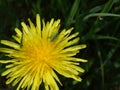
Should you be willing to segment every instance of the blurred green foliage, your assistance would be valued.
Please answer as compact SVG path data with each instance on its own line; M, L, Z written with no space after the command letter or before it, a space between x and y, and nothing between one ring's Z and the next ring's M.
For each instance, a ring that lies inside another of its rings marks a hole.
M63 86L60 86L60 90L120 90L120 37L120 0L68 0L0 0L0 40L3 39L11 39L11 35L16 33L14 31L15 26L20 28L20 22L23 21L27 22L27 18L31 18L34 23L36 13L40 13L41 17L45 19L45 21L49 20L52 18L58 19L59 17L61 20L61 29L66 28L74 27L74 32L80 32L79 37L81 38L80 43L84 43L87 44L87 48L81 51L76 57L78 57L83 58L88 60L88 63L81 63L82 67L87 71L85 73L80 76L84 79L83 80L82 82L77 82L71 79L67 79L63 77L59 76L61 79L62 84L63 82ZM5 85L5 77L0 77L0 90L15 90L15 88L10 85ZM1 74L4 70L4 65L0 65L0 72ZM0 53L0 57L2 60L3 55L4 54Z

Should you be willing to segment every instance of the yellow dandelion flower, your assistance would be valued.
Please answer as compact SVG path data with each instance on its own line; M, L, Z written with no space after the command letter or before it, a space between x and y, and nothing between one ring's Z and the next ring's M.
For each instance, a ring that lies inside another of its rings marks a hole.
M83 80L78 76L80 72L81 74L85 70L78 66L80 62L84 62L88 61L83 59L72 57L75 55L79 52L79 50L84 48L87 46L85 45L76 45L76 44L79 40L78 36L77 38L78 33L71 34L72 29L74 28L67 29L69 30L64 29L60 31L60 20L53 21L55 20L51 18L51 21L45 24L44 20L42 20L42 26L41 24L40 17L38 13L36 16L36 26L34 25L30 19L28 19L29 23L29 25L27 25L23 22L21 23L22 27L22 31L17 28L15 28L16 35L12 37L17 41L15 42L14 42L6 40L1 40L1 44L7 45L9 47L2 47L0 48L0 52L6 53L6 57L7 56L11 58L8 60L0 60L0 63L2 63L6 64L6 69L2 74L2 76L6 76L7 79L6 84L10 84L11 82L14 87L17 83L18 85L17 90L20 90L20 88L30 90L39 90L40 84L44 82L45 90L59 90L59 86L58 88L56 81L57 82L61 85L62 85L58 77L55 72L56 72L68 78L72 78L78 81L79 81Z

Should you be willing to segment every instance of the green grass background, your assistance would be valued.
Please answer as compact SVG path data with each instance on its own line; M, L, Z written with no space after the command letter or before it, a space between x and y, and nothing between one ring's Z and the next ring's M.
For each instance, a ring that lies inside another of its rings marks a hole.
M0 0L0 40L4 39L11 40L11 35L15 33L13 28L17 27L21 28L20 24L21 20L27 22L27 18L31 18L34 23L35 19L36 13L40 13L41 17L42 18L46 20L44 21L50 21L51 17L56 19L54 20L61 19L61 29L66 28L74 27L74 32L80 32L79 37L81 38L80 43L82 43L87 44L87 48L81 51L76 57L87 59L88 61L87 63L83 63L79 64L87 71L84 74L80 75L83 79L83 81L81 82L77 82L71 79L68 79L63 77L59 75L60 79L63 84L63 86L59 86L61 90L120 90L120 0ZM10 85L5 85L5 81L6 81L5 77L0 77L0 90L15 90L15 88ZM4 65L0 64L0 72L1 74L4 70ZM0 58L1 60L4 54L0 53ZM40 90L44 90L42 86Z

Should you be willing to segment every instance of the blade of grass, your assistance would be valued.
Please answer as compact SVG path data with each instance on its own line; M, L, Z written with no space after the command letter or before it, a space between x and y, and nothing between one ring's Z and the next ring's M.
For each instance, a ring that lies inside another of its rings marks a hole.
M73 22L74 20L74 16L75 16L79 6L80 0L75 0L71 10L67 20L66 23L66 27L70 26Z
M88 40L87 39L91 38L92 35L99 31L100 31L99 23L99 19L97 18L96 20L89 31L85 36L86 37L82 39L84 40ZM115 1L116 0L109 0L105 5L101 12L102 13L108 13L112 7Z
M112 47L111 49L108 53L104 62L104 65L108 64L107 63L112 57L116 50L118 50L118 48L120 45L120 40L117 45L116 43L116 45L113 49Z
M82 20L86 20L92 17L107 17L105 16L110 17L120 17L120 15L111 13L92 13L94 14L90 14L83 18L85 19Z
M107 40L111 40L120 41L120 39L117 38L113 36L109 36L99 35L94 35L91 37L95 40L101 40L99 39Z
M109 12L113 5L115 1L116 0L109 0L106 4L102 11L100 12L102 13Z
M88 12L90 13L94 13L100 11L102 9L103 5L101 6L102 5L98 6L97 6L93 8Z
M102 57L101 52L99 48L100 48L97 41L96 42L96 47L97 53L100 63L101 76L101 89L104 90L105 90L105 84L104 71L104 66Z
M58 4L61 9L63 15L65 16L65 9L63 8L65 8L63 3L62 0L57 0Z

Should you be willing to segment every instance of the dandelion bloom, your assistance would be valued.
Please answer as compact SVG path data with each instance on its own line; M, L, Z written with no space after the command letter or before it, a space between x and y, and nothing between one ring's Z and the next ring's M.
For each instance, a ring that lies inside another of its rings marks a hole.
M44 83L45 89L48 90L59 90L59 86L58 88L56 81L57 82L61 85L62 85L57 75L56 76L56 72L68 78L72 78L78 81L81 81L81 78L77 75L84 72L84 71L85 70L78 66L80 62L84 62L88 61L83 59L72 57L75 55L79 52L79 50L84 48L87 46L85 45L76 45L76 44L79 40L78 36L77 38L78 33L71 34L72 29L74 28L67 29L69 30L64 29L60 31L60 20L53 21L55 20L53 19L50 20L52 21L45 23L43 19L41 24L41 23L39 14L36 15L36 26L32 23L30 19L28 19L29 23L29 25L27 25L23 22L21 23L22 27L22 31L17 28L15 28L16 35L13 35L13 39L16 41L1 40L1 44L3 44L7 46L8 47L2 47L0 48L0 52L6 53L4 54L10 58L6 60L0 60L0 62L6 65L6 69L2 74L2 76L6 76L7 79L6 84L8 84L12 83L13 86L18 85L17 90L20 90L20 88L30 90L39 90L41 83Z

